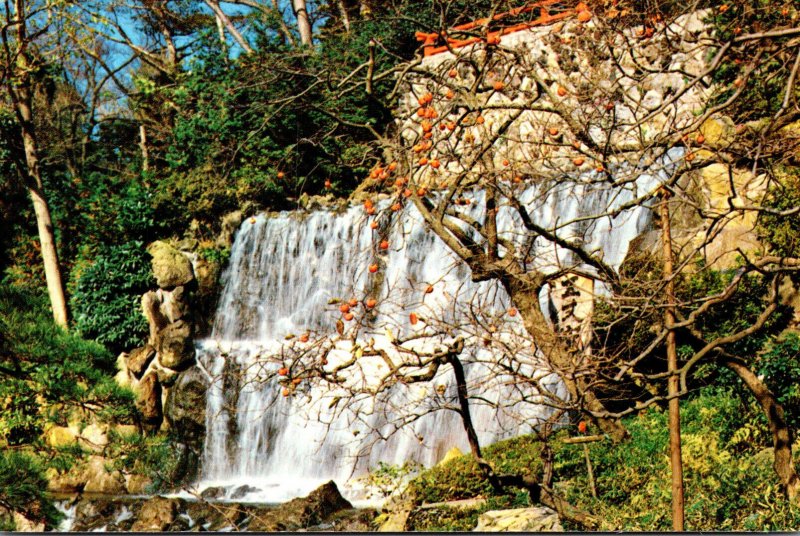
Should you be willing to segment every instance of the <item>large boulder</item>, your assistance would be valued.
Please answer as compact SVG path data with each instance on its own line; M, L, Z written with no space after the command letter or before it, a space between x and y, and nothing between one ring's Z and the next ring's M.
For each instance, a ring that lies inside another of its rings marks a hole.
M182 319L188 315L191 310L190 297L190 293L185 286L177 286L171 291L159 290L162 297L161 311L167 318L171 322L175 322Z
M96 423L91 423L82 430L78 439L79 444L84 447L93 452L99 453L103 451L109 442L107 431L107 426L100 425Z
M548 507L536 507L502 510L495 510L486 512L480 515L474 531L479 532L521 531L528 532L542 532L563 531L557 513Z
M152 270L157 282L158 286L163 289L170 289L181 285L185 285L194 280L194 275L191 262L185 255L165 242L161 241L156 241L149 245L147 249L148 253L152 256Z
M142 296L141 301L142 311L148 322L150 338L151 344L155 344L159 336L159 332L169 324L169 319L165 316L161 310L162 300L160 296L154 291L148 291Z
M175 383L169 391L164 410L165 416L173 428L178 431L184 440L202 444L205 433L206 419L206 395L209 384L207 376L196 366L180 373Z
M192 324L183 320L179 320L166 326L159 334L158 347L159 362L162 366L177 370L186 368L194 362L195 352L193 337L193 328Z
M46 445L53 447L62 447L70 445L77 441L77 434L73 427L53 426L44 433Z

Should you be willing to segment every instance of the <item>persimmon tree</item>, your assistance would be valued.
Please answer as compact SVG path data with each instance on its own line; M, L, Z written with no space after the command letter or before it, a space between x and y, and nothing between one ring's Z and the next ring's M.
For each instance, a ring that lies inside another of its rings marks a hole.
M796 12L791 8L772 10L757 3L706 8L699 3L655 9L633 3L579 5L569 9L545 2L527 14L530 29L505 36L494 20L432 37L429 46L444 48L441 54L408 62L390 72L368 72L350 82L368 92L375 81L399 73L393 97L402 95L395 136L378 136L384 157L361 188L360 198L392 197L386 214L372 209L374 219L413 204L427 226L469 267L473 281L495 281L507 292L543 365L562 379L570 396L548 403L580 411L618 442L627 435L618 418L687 395L708 367L731 369L763 408L773 438L776 471L790 498L797 498L798 478L791 458L790 435L783 412L745 349L791 323L786 287L797 277L798 261L794 252L777 253L760 223L768 216L787 222L797 215L798 206L774 207L774 192L787 187L787 166L795 156L797 139L792 126L799 116L796 99ZM541 294L568 288L565 304L575 308L580 296L594 304L593 325L569 323L568 315L551 315ZM632 218L642 218L615 256L601 239L625 228ZM668 339L676 339L677 367L669 372L664 360ZM540 208L557 197L577 199L543 215ZM714 278L714 292L697 292L696 280ZM669 218L673 230L665 243L658 218ZM715 325L726 308L735 312L736 322ZM751 105L762 94L771 107L757 111ZM664 272L664 250L670 252L672 272ZM536 382L520 373L519 382ZM580 197L592 200L578 209ZM667 379L678 385L668 393ZM447 350L434 359L447 361ZM482 198L476 210L473 196Z

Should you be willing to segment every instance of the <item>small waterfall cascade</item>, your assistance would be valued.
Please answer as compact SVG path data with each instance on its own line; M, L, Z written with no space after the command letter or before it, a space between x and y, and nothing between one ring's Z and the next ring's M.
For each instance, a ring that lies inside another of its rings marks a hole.
M525 333L520 320L503 314L509 307L509 298L498 282L472 282L469 270L439 238L425 229L421 216L410 202L399 212L388 211L382 202L376 206L381 227L373 230L362 206L354 206L341 213L321 210L308 214L261 215L245 221L237 232L210 337L197 343L198 361L211 380L207 396L207 433L198 490L214 486L251 491L245 500L277 502L308 493L322 483L333 478L348 497L346 482L381 463L400 464L409 461L432 466L453 446L469 451L458 408L450 366L442 366L432 382L399 384L378 396L353 398L343 411L341 392L315 392L315 385L302 386L291 396L283 396L275 371L281 366L275 359L304 332L313 338L334 333L342 316L334 299L376 297L379 301L358 338L389 348L391 337L402 337L427 328L409 325L410 311L453 328L439 342L462 328L470 343L462 354L471 393L480 395L470 413L483 445L528 432L551 412L509 377L504 377L492 364L502 358L469 332L476 313L502 318L508 341L517 343L516 361L525 374L537 375L535 355L524 357ZM649 192L664 176L644 169L638 179L619 185L591 181L550 185L547 192L532 186L519 197L537 223L546 228L572 221L558 231L561 237L582 241L586 250L602 252L604 263L618 268L627 253L628 244L649 225L650 211L637 203L628 209L612 211ZM570 254L539 237L531 237L507 206L497 213L501 235L530 252L541 270L577 264ZM483 193L473 192L468 206L458 207L479 221L484 217ZM330 367L351 357L357 349L341 341L329 355ZM566 396L557 377L543 373L542 384L555 393ZM363 377L380 375L380 366L358 368ZM437 343L429 341L410 347L431 349ZM387 251L377 247L382 238L390 242ZM372 263L380 265L379 273L369 273ZM546 288L540 297L544 305L549 298ZM594 218L582 217L606 212L610 215Z

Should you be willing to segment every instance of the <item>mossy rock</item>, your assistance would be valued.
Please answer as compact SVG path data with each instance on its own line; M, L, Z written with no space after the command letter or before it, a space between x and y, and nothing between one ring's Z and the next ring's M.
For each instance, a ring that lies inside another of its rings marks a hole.
M187 257L177 249L162 241L156 241L148 246L147 250L152 258L152 269L157 283L160 288L168 289L187 284L194 280L194 275L191 263Z
M482 496L494 496L494 490L472 456L468 454L455 457L424 472L411 482L410 490L416 498L416 504L430 503L459 500ZM512 473L528 476L540 476L543 466L541 458L542 444L535 435L526 435L500 442L483 449L483 455L493 466L497 473Z

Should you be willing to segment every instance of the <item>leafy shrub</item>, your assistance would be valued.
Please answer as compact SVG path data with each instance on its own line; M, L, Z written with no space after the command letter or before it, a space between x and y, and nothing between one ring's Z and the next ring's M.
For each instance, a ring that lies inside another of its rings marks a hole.
M139 306L141 295L154 284L149 259L142 241L132 241L121 245L103 247L90 266L81 273L71 300L76 327L83 336L94 340L107 346L112 352L116 353L139 345L147 333L147 325Z
M708 390L682 404L682 437L685 489L686 527L691 530L793 530L800 522L800 509L788 502L782 494L772 467L772 452L755 443L740 440L753 430L754 422L748 412L738 411L739 399L728 392ZM669 467L667 413L659 408L652 408L639 416L626 419L625 423L632 437L623 445L613 445L608 442L593 443L589 448L594 470L598 495L596 499L589 495L585 464L579 461L583 451L579 445L565 445L556 451L556 480L568 480L567 497L572 503L593 513L604 522L603 530L670 530L670 471Z

